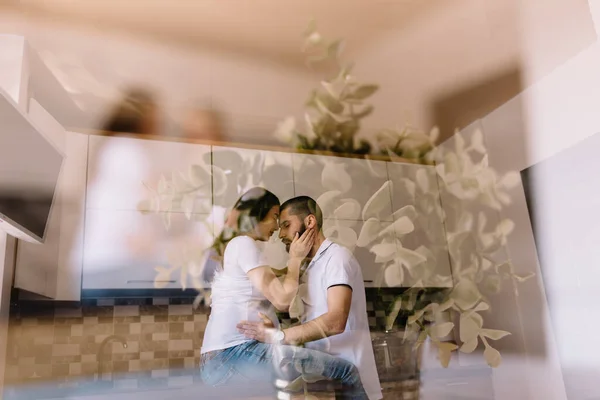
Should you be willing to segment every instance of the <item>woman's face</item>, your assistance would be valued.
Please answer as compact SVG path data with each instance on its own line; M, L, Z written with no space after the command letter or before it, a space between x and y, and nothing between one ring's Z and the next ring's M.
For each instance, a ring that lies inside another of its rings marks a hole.
M278 222L279 214L279 206L273 206L269 211L265 218L256 225L257 240L268 241L275 231L277 231L279 226Z

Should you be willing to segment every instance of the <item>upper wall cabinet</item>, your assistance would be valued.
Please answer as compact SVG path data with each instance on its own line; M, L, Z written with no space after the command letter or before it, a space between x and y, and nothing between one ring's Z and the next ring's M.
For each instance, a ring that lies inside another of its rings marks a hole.
M293 154L293 160L295 195L307 195L318 201L322 209L324 218L331 218L343 220L364 220L374 217L381 221L392 222L392 212L388 180L388 176L385 162L362 159L300 154ZM378 199L374 202L369 200L374 196Z
M227 147L218 147L214 146L212 156L213 172L215 177L214 192L214 205L230 209L244 192L253 187L260 186L274 193L282 202L294 196L294 190L292 164L292 153L275 152Z
M173 212L210 213L212 204L212 185L210 169L210 146L195 144L116 137L90 136L88 176L87 209L130 210L140 209L150 211L159 206ZM193 191L194 195L182 203L183 198L178 196L169 204L150 201L156 192L165 194L174 191L180 194Z

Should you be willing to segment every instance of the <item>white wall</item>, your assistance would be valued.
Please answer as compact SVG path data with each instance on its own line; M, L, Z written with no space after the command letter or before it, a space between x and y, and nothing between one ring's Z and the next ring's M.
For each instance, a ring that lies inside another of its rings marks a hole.
M600 51L587 3L579 1L559 1L545 2L521 2L521 9L524 80L530 86L517 97L481 120L489 155L490 165L500 171L521 170L561 152L600 130L600 115L597 108L600 103ZM563 375L564 360L559 359L559 354L569 353L569 346L577 346L576 337L570 337L568 342L555 328L556 324L569 323L565 320L558 321L553 309L548 308L547 296L553 299L553 304L568 302L569 293L562 284L572 278L573 271L563 264L546 273L539 267L535 245L523 188L521 186L511 192L513 204L501 212L500 217L508 217L516 221L516 228L509 240L507 252L519 274L534 272L537 277L519 286L519 295L515 297L510 286L494 303L494 318L501 330L503 325L514 327L510 340L504 342L500 350L505 350L503 365L494 371L494 390L496 399L566 399L565 382L569 377ZM599 394L589 390L595 387L592 376L580 376L578 392L569 392L570 398L589 398ZM592 352L593 343L583 343L590 347L589 358L578 365L598 364ZM592 312L586 322L597 320L599 316ZM542 274L552 282L545 287ZM586 278L591 279L596 275L589 271ZM594 297L587 300L592 304L597 304Z
M139 85L155 91L162 105L173 118L180 120L182 108L200 103L205 105L212 104L226 113L227 136L234 141L248 141L273 144L272 134L278 122L286 116L299 114L310 91L315 85L311 72L303 65L294 68L258 57L214 51L175 47L129 36L125 33L98 31L93 28L23 19L16 15L5 15L10 30L25 33L31 46L40 52L40 56L76 101L90 117L90 123L97 126L108 110L108 106L119 97L119 91L133 85ZM44 102L39 101L46 109L50 109ZM52 110L53 116L61 112Z

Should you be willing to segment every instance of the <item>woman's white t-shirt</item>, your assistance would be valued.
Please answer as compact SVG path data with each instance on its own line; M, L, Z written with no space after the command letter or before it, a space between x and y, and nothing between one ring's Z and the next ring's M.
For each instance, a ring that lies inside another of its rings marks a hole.
M252 269L267 265L261 243L247 236L240 236L231 240L226 247L223 259L223 269L217 272L211 286L211 312L205 332L201 353L228 348L249 341L246 337L238 332L236 325L242 320L259 321L258 312L265 314L276 324L277 320L274 308L262 293L254 287L247 274Z

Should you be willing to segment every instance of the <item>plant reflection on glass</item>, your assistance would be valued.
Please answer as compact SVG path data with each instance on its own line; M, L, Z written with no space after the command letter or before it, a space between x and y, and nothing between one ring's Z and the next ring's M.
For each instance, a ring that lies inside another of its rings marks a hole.
M508 237L514 229L514 222L508 219L494 221L500 210L511 202L507 192L521 181L517 172L499 174L489 166L482 131L475 131L467 142L458 131L453 137L454 149L434 145L440 133L434 127L429 134L408 127L401 130L384 130L377 136L379 151L389 157L389 163L400 167L401 176L394 180L404 197L398 209L387 209L394 183L387 179L364 204L349 196L355 176L379 176L368 158L349 166L332 156L319 165L322 193L317 199L325 215L332 216L323 233L351 249L364 248L374 254L379 286L409 288L396 298L387 315L387 328L391 330L400 314L405 319L404 338L419 346L427 340L436 347L441 365L448 366L453 351L473 352L481 342L484 347L483 357L490 366L497 367L501 362L500 353L489 343L511 334L505 331L485 328L482 313L491 311L491 296L500 292L502 283L508 280L520 283L531 277L516 275L511 262L504 254ZM304 130L297 129L295 119L291 117L282 122L275 133L277 137L302 149L364 154L371 152L371 145L364 141L356 142L361 120L373 110L365 102L376 91L377 86L359 84L350 74L351 66L343 66L339 60L341 42L326 42L312 23L306 34L306 48L317 55L310 55L309 62L333 61L340 71L331 79L321 82L321 87L310 95ZM218 167L205 164L194 165L187 174L173 173L171 180L162 176L155 190L149 186L153 195L144 208L161 215L167 229L170 225L169 212L182 211L191 220L203 193L210 193L210 184L215 198L229 189L241 194L247 184L260 184L262 160L256 158L256 164L247 164L234 178ZM204 250L180 249L180 254L169 257L170 267L157 267L157 272L163 280L179 268L184 283L184 274L191 275L193 285L203 293L198 277L207 257ZM308 288L302 283L289 312L294 319L303 316ZM213 205L212 223L223 222L225 205ZM417 233L419 243L412 248L408 244ZM449 256L451 271L439 267L448 262ZM359 231L354 221L364 221Z

